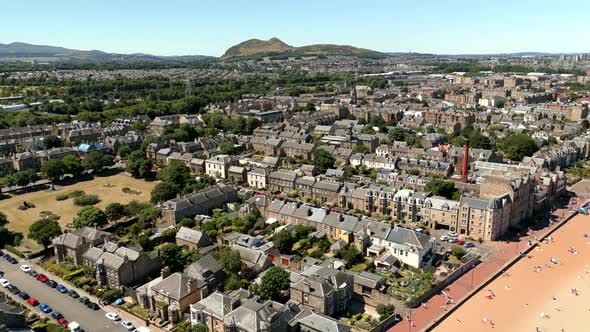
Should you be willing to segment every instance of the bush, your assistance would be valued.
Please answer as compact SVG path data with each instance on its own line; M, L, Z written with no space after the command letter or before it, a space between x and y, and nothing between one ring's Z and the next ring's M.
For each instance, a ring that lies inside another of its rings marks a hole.
M5 245L4 248L6 250L16 255L21 258L24 258L24 254L22 254L19 250L14 247L9 245Z
M69 198L69 194L65 193L67 194L63 194L57 195L55 199L58 201L63 201L68 199Z
M83 196L76 197L74 200L74 204L78 206L83 206L94 205L101 201L100 200L97 195L81 195Z
M142 192L138 191L132 189L128 187L123 187L122 190L123 193L136 195L140 195L141 193Z
M68 281L83 274L84 273L84 269L79 269L64 275L63 278L64 280Z
M120 290L116 289L109 289L104 292L100 297L102 301L109 304L114 302L116 300L123 297L124 296L124 292Z

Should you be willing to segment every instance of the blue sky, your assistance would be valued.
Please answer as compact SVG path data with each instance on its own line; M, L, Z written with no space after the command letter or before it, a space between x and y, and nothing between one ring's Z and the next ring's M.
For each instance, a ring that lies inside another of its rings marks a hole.
M299 46L316 43L346 44L382 51L449 53L483 53L533 51L560 52L590 52L590 0L576 0L561 2L538 0L423 0L419 1L343 0L256 1L226 0L158 0L112 0L76 1L54 0L12 1L0 1L0 44L16 41L81 49L97 49L110 52L130 53L139 52L163 55L199 54L219 56L230 46L250 38L268 39L276 36L288 44Z

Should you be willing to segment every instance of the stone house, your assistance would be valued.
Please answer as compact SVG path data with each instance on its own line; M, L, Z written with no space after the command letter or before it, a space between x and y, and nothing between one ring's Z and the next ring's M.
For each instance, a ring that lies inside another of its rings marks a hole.
M249 186L255 188L263 189L267 187L268 186L268 182L269 172L267 169L263 168L255 168L253 169L247 173L247 181Z
M212 243L209 237L206 233L182 226L176 234L176 244L180 246L185 246L190 249L196 250L212 245Z
M271 191L276 192L288 193L293 190L294 190L295 186L295 181L297 177L297 173L293 171L281 169L277 171L270 173L269 178L269 182L268 186Z
M162 203L162 223L172 225L184 217L192 217L197 215L210 213L213 209L220 208L227 203L233 202L237 202L237 191L235 187L218 183L207 188L176 198L167 201Z
M238 166L230 166L228 170L228 179L232 182L238 184L244 183L246 181L246 177L247 171L244 167Z
M302 273L303 278L291 284L290 291L290 299L315 312L329 316L342 312L347 310L352 297L353 276L345 272L326 267L322 268L310 268Z
M52 242L57 262L62 262L68 260L73 262L77 267L83 264L82 255L91 247L99 247L111 238L111 233L101 231L94 228L85 227L69 232L65 233L53 239Z
M228 174L229 168L235 163L232 157L228 155L217 155L210 158L205 161L205 173L210 176L217 178L228 179Z

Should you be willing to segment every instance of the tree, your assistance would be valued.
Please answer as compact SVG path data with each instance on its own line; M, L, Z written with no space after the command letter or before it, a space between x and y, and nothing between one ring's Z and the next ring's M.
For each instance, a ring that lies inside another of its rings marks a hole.
M157 178L163 182L167 182L176 185L179 189L184 187L188 181L190 177L190 169L182 162L178 160L173 160L167 165L158 172Z
M45 149L51 149L64 146L63 145L63 142L61 138L55 135L51 135L46 137L43 139L43 142Z
M536 143L529 135L523 134L517 134L515 135L509 136L500 140L497 145L507 158L512 160L519 161L526 156L531 156L539 149Z
M233 274L237 274L241 271L243 264L241 260L240 253L236 250L234 250L228 247L223 247L219 253L219 262L222 268L228 275Z
M177 194L180 193L180 187L176 184L171 182L163 181L155 186L151 193L151 202L154 203L163 202L176 197Z
M60 179L64 174L65 167L63 161L59 159L53 159L45 162L41 167L41 172L43 176L52 182L52 183Z
M92 206L87 206L80 209L77 214L76 218L74 218L74 227L78 229L88 226L89 227L98 227L106 225L108 221L107 215L100 209L96 207Z
M223 143L219 144L219 152L220 154L231 155L235 154L235 148L233 143L231 142L221 142Z
M161 217L161 211L159 208L155 207L150 207L150 208L142 210L139 215L138 221L146 225L154 223L157 219Z
M14 181L17 186L23 187L27 186L32 183L37 181L39 177L38 177L36 172L32 169L26 169L26 170L15 173L10 176L14 176L15 181Z
M292 235L291 232L283 231L279 231L281 232L276 233L273 238L273 242L275 246L281 253L286 254L290 254L293 246L296 241Z
M120 219L125 216L125 206L119 203L114 202L116 203L111 203L105 207L105 214L106 214L109 221L115 221Z
M459 259L461 259L466 253L465 249L462 247L457 245L453 245L451 249L451 253Z
M287 271L275 266L273 266L265 273L261 280L261 284L259 290L261 299L266 300L270 299L275 301L279 300L282 291L289 289L290 283L290 275Z
M448 199L452 199L454 194L457 190L452 182L439 179L432 179L425 187L425 191L430 192L434 195L438 196L442 196Z
M84 170L84 166L82 165L82 161L76 156L71 155L64 157L63 161L64 171L67 174L71 174L75 177L79 177L83 172Z
M96 173L101 171L105 167L111 166L113 164L113 160L111 156L109 156L97 151L93 151L82 160L82 164L86 170L90 170Z
M62 234L61 228L56 218L50 218L46 219L42 219L38 220L29 226L29 231L28 238L29 238L35 241L46 249L51 243L54 238Z
M121 145L117 151L117 155L123 159L127 157L133 152L131 148L130 147L126 145Z
M178 272L183 270L185 265L182 258L182 247L172 243L168 243L160 247L160 257L161 255L163 265L168 266L172 272Z
M7 223L8 225L8 221L7 217L5 213L0 211L0 227L4 227Z
M361 256L359 252L356 248L356 247L351 245L346 248L340 250L337 254L337 256L339 256L346 261L347 261L349 266L356 264L359 260L360 260Z
M236 274L231 274L227 279L225 282L224 287L224 291L228 292L241 288L241 284L239 276Z
M313 164L317 167L320 172L325 172L327 169L332 168L335 162L335 158L327 151L322 149L316 149L313 154Z

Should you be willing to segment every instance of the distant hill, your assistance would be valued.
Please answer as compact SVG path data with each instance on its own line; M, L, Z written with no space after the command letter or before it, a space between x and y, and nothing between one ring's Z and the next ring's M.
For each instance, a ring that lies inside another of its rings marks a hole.
M289 45L277 38L273 38L268 40L252 39L243 42L231 47L224 53L223 58L238 57L269 54L275 55L285 53L290 53L304 55L331 55L354 56L385 56L385 54L375 51L367 49L359 48L347 45L321 44L317 44L299 47Z
M198 55L178 56L158 56L138 53L134 54L125 54L109 53L97 50L89 50L89 51L70 49L62 47L29 44L20 42L12 42L14 43L4 44L0 43L0 62L38 61L41 62L64 62L68 61L95 62L118 61L124 62L141 61L149 61L186 60L199 60L210 57Z

